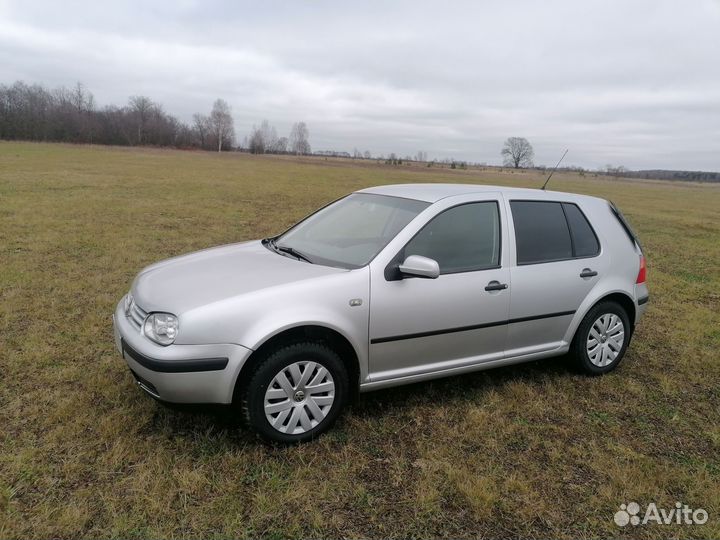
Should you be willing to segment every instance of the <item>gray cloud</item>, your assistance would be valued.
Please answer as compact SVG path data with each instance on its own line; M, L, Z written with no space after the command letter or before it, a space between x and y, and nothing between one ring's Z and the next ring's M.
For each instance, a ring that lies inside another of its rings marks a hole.
M194 111L207 111L216 97L223 97L232 105L239 137L265 117L285 133L295 120L305 120L310 125L313 147L405 154L426 150L432 156L498 163L500 146L507 136L526 136L535 146L537 163L550 164L569 146L568 162L592 168L611 163L636 168L675 168L720 170L720 4L717 0L679 1L413 2L270 2L12 2L0 0L0 63L3 83L18 79L55 86L85 82L100 104L125 103L130 94L145 94L162 103L168 111L187 121Z

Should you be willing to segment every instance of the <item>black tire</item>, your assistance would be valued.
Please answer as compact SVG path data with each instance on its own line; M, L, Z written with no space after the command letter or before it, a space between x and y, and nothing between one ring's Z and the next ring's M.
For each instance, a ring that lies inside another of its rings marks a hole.
M258 363L248 377L240 395L240 401L243 418L246 424L257 432L264 440L274 443L291 444L305 442L313 439L329 429L337 419L348 400L349 392L349 381L347 369L338 354L324 343L319 342L304 341L281 346L268 354L266 358ZM302 433L294 434L284 433L272 426L265 413L265 397L268 387L281 371L295 363L312 361L325 368L329 373L334 384L334 399L325 417L312 428Z
M577 330L570 348L570 352L576 366L579 370L589 375L601 375L610 372L618 366L626 351L631 338L632 330L628 316L623 307L613 301L605 301L597 304L587 313ZM599 366L592 362L587 350L587 344L593 324L602 316L608 314L616 315L622 321L624 334L622 345L616 357L608 365Z

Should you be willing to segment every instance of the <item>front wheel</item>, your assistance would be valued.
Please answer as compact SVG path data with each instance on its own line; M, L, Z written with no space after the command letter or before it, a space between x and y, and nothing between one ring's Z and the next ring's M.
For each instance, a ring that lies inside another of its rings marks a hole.
M631 328L628 316L624 309L616 303L608 301L599 303L590 310L579 326L571 347L572 354L578 367L587 374L598 375L606 373L616 368L623 357L629 344Z
M301 342L280 347L259 364L248 380L242 398L243 415L248 425L254 429L266 440L288 444L311 440L330 428L339 415L347 400L349 385L347 370L337 353L322 343L312 342Z

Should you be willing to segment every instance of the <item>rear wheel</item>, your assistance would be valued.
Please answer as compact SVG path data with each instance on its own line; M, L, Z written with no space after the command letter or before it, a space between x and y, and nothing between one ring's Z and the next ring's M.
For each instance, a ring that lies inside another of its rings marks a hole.
M615 369L622 359L629 343L631 329L629 319L624 309L617 303L609 301L599 303L590 310L579 326L571 347L571 351L577 366L586 373L593 375L603 374Z
M248 380L242 395L242 408L245 421L265 439L273 442L294 443L311 440L330 428L339 415L347 400L349 385L347 370L337 353L323 343L313 342L302 342L283 346L274 351L256 367Z

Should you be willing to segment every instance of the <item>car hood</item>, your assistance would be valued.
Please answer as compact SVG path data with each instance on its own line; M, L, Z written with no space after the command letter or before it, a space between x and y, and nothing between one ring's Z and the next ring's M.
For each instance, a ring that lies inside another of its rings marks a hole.
M208 249L159 262L144 269L135 280L132 291L138 305L146 311L165 311L179 315L194 308L258 290L347 271L343 269L312 264L268 250L259 240Z

